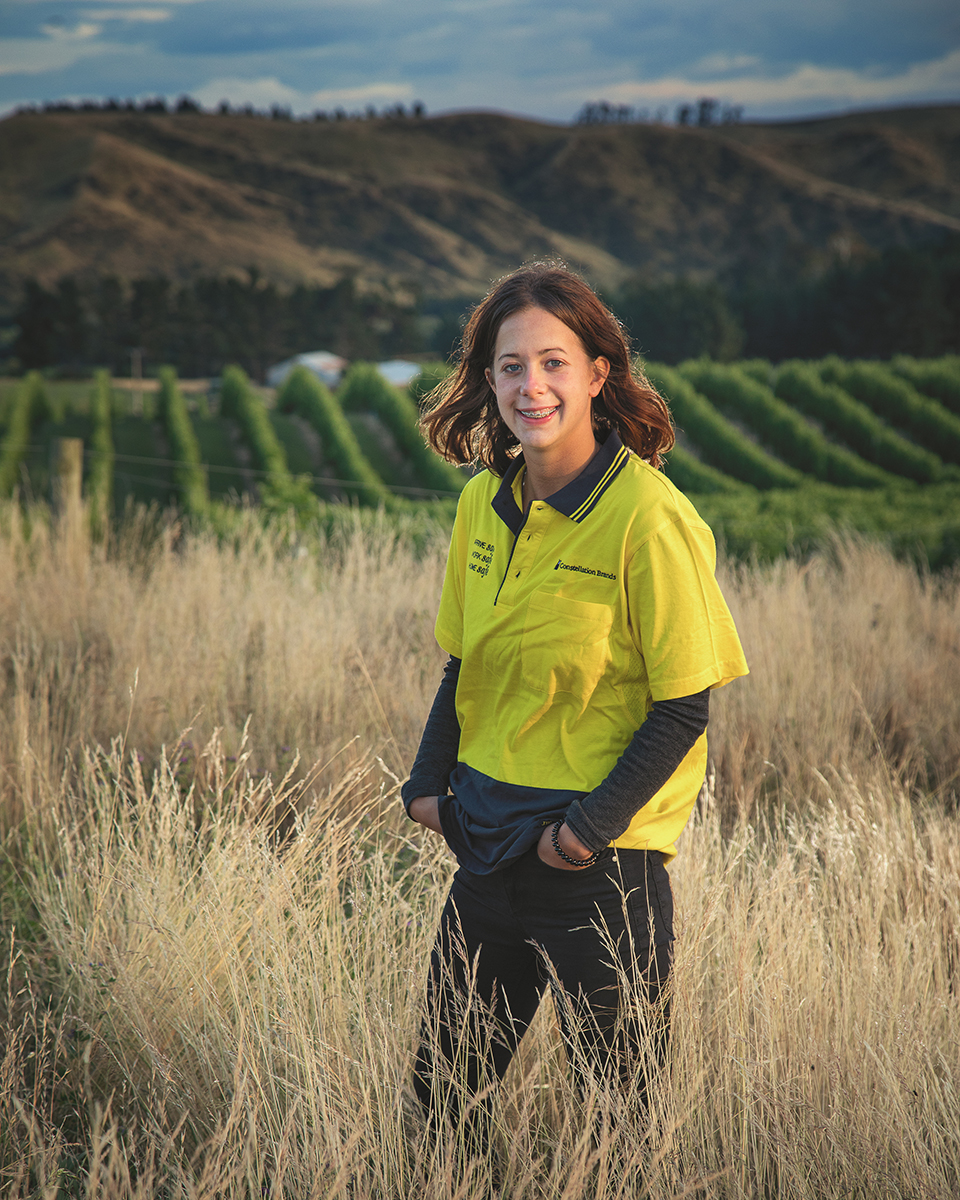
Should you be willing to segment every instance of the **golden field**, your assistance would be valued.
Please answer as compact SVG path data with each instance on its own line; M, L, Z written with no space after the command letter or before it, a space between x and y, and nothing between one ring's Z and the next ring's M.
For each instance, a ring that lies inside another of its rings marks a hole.
M6 933L0 1014L0 1183L9 1197L481 1197L492 1194L486 1162L458 1170L457 1130L440 1145L425 1140L409 1082L425 963L453 862L439 841L407 822L397 798L443 663L431 633L444 562L444 533L358 515L327 536L264 529L253 514L228 543L188 533L149 514L130 519L108 546L90 544L80 530L57 534L35 513L28 533L12 506L0 513L0 891ZM818 557L766 566L720 565L752 674L715 695L711 723L712 771L671 870L679 913L671 1064L647 1120L620 1097L578 1096L566 1074L548 1000L497 1100L497 1151L504 1197L948 1197L960 1191L960 828L960 579L922 577L874 544L839 541Z

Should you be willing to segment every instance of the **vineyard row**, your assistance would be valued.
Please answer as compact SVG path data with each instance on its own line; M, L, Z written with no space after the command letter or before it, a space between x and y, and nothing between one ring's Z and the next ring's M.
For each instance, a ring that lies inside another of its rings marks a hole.
M826 522L918 539L938 562L960 557L960 356L921 361L900 356L889 363L841 361L769 363L756 360L730 364L695 359L675 368L646 364L652 380L669 399L680 436L666 470L735 547L786 545L824 532ZM409 495L455 496L467 475L439 459L424 443L417 424L417 400L436 382L438 367L426 372L407 393L389 385L370 363L352 366L336 395L303 367L291 372L270 406L238 367L223 372L216 413L202 394L189 407L172 369L161 370L156 398L144 398L145 412L135 416L101 371L82 399L34 374L0 391L0 494L46 494L42 449L55 437L81 436L86 446L86 490L93 520L101 524L129 498L175 504L201 520L223 501L255 490L262 505L272 511L294 510L303 518L318 514L326 501L345 499L398 511L410 506Z

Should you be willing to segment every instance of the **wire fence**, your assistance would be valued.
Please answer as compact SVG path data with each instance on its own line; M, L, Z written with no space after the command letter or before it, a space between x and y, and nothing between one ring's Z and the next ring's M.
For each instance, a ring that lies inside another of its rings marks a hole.
M241 474L260 480L267 480L276 473L247 466L243 464L225 465L202 463L196 464L171 459L121 454L112 455L114 463L160 467L170 469L199 467L206 472L214 474ZM330 476L305 473L297 473L297 477L308 481L311 485L360 492L373 490L369 484L354 480L345 480ZM424 499L437 499L458 498L460 493L456 491L406 486L383 483L383 488L394 494ZM126 480L177 491L182 490L182 486L174 478L168 483L142 476L138 477L124 472L116 472ZM45 447L32 445L25 448L25 454L37 457L43 454ZM84 459L90 461L96 452L84 447Z

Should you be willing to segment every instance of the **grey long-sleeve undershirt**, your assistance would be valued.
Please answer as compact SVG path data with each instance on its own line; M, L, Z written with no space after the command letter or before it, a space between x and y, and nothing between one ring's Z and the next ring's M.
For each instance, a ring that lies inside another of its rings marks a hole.
M565 817L568 826L581 843L591 850L600 850L625 831L633 817L669 779L706 728L709 714L709 689L690 696L656 702L607 777L582 799L571 802ZM427 721L409 780L402 786L401 795L406 808L417 796L446 794L458 760L460 731L455 702L461 660L451 657L445 666L443 676Z

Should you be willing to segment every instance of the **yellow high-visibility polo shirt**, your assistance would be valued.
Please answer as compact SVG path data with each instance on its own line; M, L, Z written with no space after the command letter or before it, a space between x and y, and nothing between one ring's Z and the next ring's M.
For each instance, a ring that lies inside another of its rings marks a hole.
M435 632L442 649L462 660L456 698L461 734L458 766L451 787L460 803L477 808L481 821L511 821L503 800L515 787L521 809L544 788L563 796L562 811L572 798L585 796L605 778L655 702L688 696L748 673L734 623L714 576L716 554L713 535L689 501L661 474L624 447L612 431L588 470L549 499L534 501L525 520L520 508L523 460L514 461L502 480L486 471L473 478L461 494ZM660 850L670 859L706 775L706 735L699 739L667 783L637 813L615 846Z

